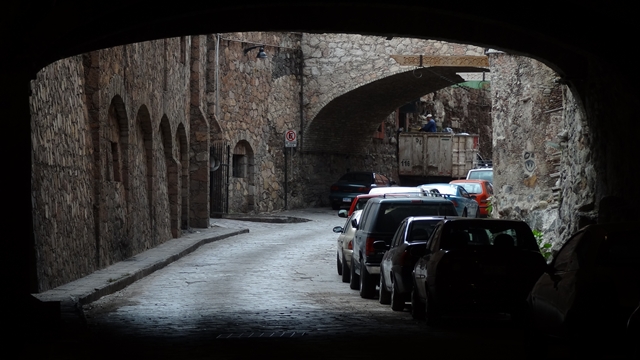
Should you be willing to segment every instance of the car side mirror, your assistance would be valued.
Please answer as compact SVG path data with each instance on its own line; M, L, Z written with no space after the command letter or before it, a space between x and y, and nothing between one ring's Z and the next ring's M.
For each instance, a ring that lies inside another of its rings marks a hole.
M334 233L341 233L343 232L343 228L340 226L336 226L332 229Z
M474 200L476 200L477 196L475 195L470 195L470 198Z
M348 211L345 209L341 209L340 211L339 209L338 216L344 218L348 217L347 214L348 216Z
M358 223L356 219L352 219L351 222L351 224L354 229L358 229Z

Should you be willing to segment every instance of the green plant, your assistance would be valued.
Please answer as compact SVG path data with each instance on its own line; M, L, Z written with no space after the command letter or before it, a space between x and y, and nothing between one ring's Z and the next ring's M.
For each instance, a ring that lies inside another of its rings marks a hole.
M487 208L488 217L491 217L492 211L493 209L492 198L491 196L487 198L488 205Z
M552 253L551 249L552 245L552 244L548 243L544 243L543 234L541 231L537 230L533 230L533 234L544 258L547 260Z

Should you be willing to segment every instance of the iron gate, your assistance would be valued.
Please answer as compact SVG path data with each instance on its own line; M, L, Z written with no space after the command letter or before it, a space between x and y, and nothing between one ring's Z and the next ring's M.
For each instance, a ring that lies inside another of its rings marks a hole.
M210 217L219 217L224 213L228 213L228 209L229 189L228 190L229 173L230 147L223 141L214 141L210 149Z

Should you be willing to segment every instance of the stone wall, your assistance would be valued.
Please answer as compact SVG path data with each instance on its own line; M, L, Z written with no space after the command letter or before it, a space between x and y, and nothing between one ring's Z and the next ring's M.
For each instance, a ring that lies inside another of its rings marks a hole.
M560 186L558 202L559 206L558 212L559 223L552 241L556 249L577 230L583 226L595 221L596 183L597 175L594 165L593 141L591 132L584 115L571 91L565 87L564 92L563 118L562 129L558 135L557 142L562 152Z
M563 128L562 115L562 86L555 81L558 77L553 71L541 63L532 59L500 53L490 55L492 89L493 145L494 186L494 214L501 218L521 219L527 221L532 228L543 231L547 240L554 236L558 215L558 198L554 193L560 186L560 167L561 150L557 136Z
M398 127L397 110L387 117L381 133L372 132L365 149L358 154L304 153L300 151L305 140L306 126L324 104L336 96L363 84L397 72L406 72L388 55L395 54L482 55L482 50L478 47L415 39L394 39L390 41L377 37L337 34L249 33L229 33L208 36L207 75L207 118L211 121L212 139L223 139L231 146L232 160L230 166L234 168L234 160L247 162L242 176L231 176L229 187L229 212L268 212L283 209L286 202L287 208L328 205L329 185L347 171L372 170L386 174L398 181L396 152L397 148L396 134ZM442 104L442 114L451 116L461 130L474 131L483 120L478 118L474 101L487 102L486 94L477 90L447 89L429 100L431 104ZM298 147L284 149L284 132L290 128L298 132ZM264 59L256 59L257 49L250 50L245 54L244 49L262 44L268 57ZM325 128L326 137L343 129ZM488 119L488 107L484 117ZM470 93L477 93L472 99Z
M236 167L236 173L232 170L230 184L229 213L267 212L284 209L285 132L290 129L299 130L301 124L300 89L300 34L286 33L221 33L219 42L215 35L208 36L207 76L207 104L208 118L212 119L212 127L221 129L219 136L230 144L233 159L244 163L240 167L232 161L231 168ZM244 49L264 43L264 50L269 56L265 59L257 59L258 48L244 54ZM299 163L298 153L294 151L289 166Z
M188 166L187 158L189 119L190 38L184 37L128 45L99 51L59 61L43 69L32 83L32 98L33 186L37 285L36 291L43 291L76 279L96 270L132 256L180 234L182 213L186 211L183 182Z
M81 55L56 62L39 72L36 80L32 82L33 94L31 98L32 158L33 223L36 241L34 245L37 264L37 290L45 290L88 274L97 269L94 211L94 166L88 112L84 97L82 62Z

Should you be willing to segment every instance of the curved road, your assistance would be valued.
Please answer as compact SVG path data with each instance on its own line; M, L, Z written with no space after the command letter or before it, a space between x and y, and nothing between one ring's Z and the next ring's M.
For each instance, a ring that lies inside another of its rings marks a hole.
M78 350L92 357L196 358L251 358L262 356L285 358L384 358L383 354L400 350L402 357L425 356L440 358L477 358L508 359L524 357L523 334L506 321L468 320L451 319L448 325L441 328L427 327L424 322L413 320L408 311L396 312L374 300L364 300L339 279L336 269L336 235L331 230L333 226L343 225L345 220L336 216L336 212L325 208L298 211L288 214L312 220L307 222L287 224L254 222L212 218L214 226L249 228L250 232L202 246L196 251L120 291L84 307L89 329Z

